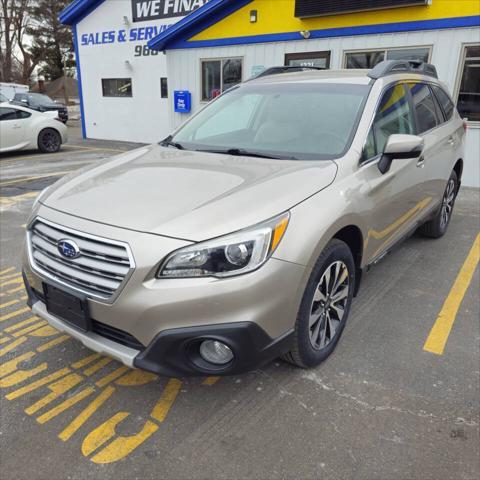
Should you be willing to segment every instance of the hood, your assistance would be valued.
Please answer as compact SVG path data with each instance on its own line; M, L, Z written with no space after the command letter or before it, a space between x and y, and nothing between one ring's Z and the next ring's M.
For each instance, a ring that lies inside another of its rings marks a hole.
M153 145L123 154L106 163L95 165L66 176L53 186L40 201L44 205L62 212L90 220L118 227L194 241L199 241L215 237L254 225L289 209L332 183L336 175L337 167L333 161L298 161L278 160L184 151Z

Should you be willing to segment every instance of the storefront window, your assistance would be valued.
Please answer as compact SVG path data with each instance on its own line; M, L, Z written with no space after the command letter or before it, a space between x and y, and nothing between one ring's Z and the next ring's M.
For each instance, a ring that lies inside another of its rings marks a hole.
M285 57L285 66L308 67L312 67L326 69L330 67L330 51L325 51L323 52L313 52L286 54Z
M202 101L208 101L218 96L224 91L234 86L242 81L242 58L234 58L232 59L206 60L202 62L201 66L202 88Z
M132 78L122 78L120 79L102 79L102 91L104 97L132 97Z
M430 47L422 47L420 48L404 48L386 49L367 51L363 51L347 52L345 55L345 68L352 68L371 69L384 60L416 60L428 63L430 55Z
M480 122L480 45L473 46L466 46L464 50L464 54L461 66L461 72L460 83L457 106L461 116L471 121Z

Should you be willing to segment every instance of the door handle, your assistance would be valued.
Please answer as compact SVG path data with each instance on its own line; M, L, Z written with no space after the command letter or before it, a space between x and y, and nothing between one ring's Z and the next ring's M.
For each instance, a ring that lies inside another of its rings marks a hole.
M20 129L21 127L21 125L15 124L13 126L14 129Z
M416 164L417 168L424 168L425 164L425 159L423 155L421 156L420 156Z

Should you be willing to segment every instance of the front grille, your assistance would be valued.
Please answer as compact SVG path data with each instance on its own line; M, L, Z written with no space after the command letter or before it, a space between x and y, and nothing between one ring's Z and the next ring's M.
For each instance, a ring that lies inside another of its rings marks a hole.
M134 337L128 333L111 326L102 323L94 320L92 320L92 331L96 333L101 336L126 346L134 349L143 351L146 347L141 343Z
M115 294L134 268L133 262L125 245L105 239L82 234L38 219L29 230L30 253L33 266L42 273L45 273L61 283L90 296L108 299ZM61 255L56 244L63 239L74 241L80 249L80 255L72 260Z

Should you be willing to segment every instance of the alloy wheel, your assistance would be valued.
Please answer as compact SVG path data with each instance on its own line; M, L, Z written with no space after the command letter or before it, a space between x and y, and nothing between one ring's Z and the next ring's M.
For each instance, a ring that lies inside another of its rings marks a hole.
M349 298L350 284L350 276L346 264L341 261L336 261L327 267L317 285L310 310L309 325L309 336L312 347L317 350L321 350L332 342L345 315L345 312Z
M58 148L59 140L57 134L53 132L45 132L42 138L42 143L44 147L47 151L52 152L56 151Z
M455 182L453 178L451 178L448 183L444 196L442 205L440 223L442 229L446 227L450 219L453 208L455 197Z

